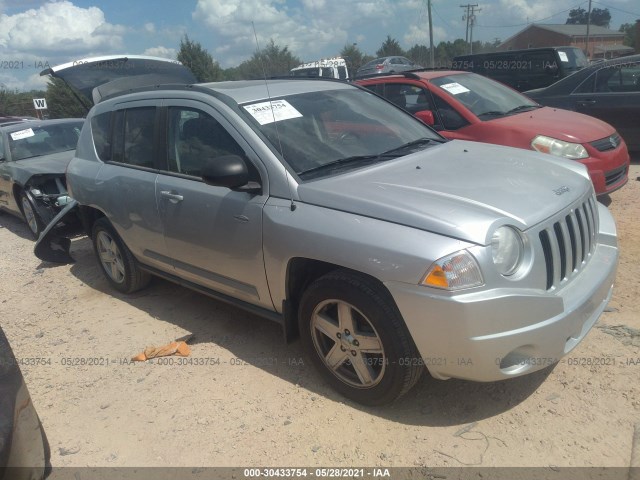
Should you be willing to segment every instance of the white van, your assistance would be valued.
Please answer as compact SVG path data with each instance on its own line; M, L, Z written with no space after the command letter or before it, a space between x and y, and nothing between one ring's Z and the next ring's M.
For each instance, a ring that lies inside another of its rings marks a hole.
M316 77L335 78L345 80L349 79L349 75L347 65L344 59L340 57L335 57L333 58L323 59L308 63L304 63L290 71L290 76Z

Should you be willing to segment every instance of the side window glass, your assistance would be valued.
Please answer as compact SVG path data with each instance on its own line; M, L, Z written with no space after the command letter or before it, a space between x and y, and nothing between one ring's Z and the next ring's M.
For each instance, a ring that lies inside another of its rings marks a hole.
M593 93L595 86L595 80L598 73L594 73L581 83L572 93Z
M333 68L331 67L322 67L321 70L321 76L323 77L327 77L332 78L333 76Z
M404 93L406 104L406 108L409 112L414 113L425 110L433 110L433 107L430 93L425 89L415 85L404 85Z
M156 107L140 107L114 112L113 127L113 136L111 157L112 161L150 168L154 168L154 130Z
M395 84L386 84L384 91L384 97L393 103L401 108L406 109L405 85L399 84L393 83Z
M337 67L338 71L338 75L340 79L346 79L347 77L347 72L346 67L342 66L338 66L340 67Z
M108 112L95 116L91 120L91 128L94 145L96 151L99 159L103 161L107 161L111 160L111 124L112 112Z
M435 103L443 125L445 130L456 130L465 126L469 123L451 106L445 101L438 96L434 94Z
M384 84L371 84L369 85L363 85L363 87L379 95L383 96L384 88Z
M227 155L236 155L246 157L243 150L228 132L213 117L199 110L179 107L169 107L168 138L168 167L171 172L200 177L202 173L203 166L217 157Z
M609 90L612 92L636 92L640 91L640 63L636 64L624 64L615 69L615 73L609 78L608 83Z

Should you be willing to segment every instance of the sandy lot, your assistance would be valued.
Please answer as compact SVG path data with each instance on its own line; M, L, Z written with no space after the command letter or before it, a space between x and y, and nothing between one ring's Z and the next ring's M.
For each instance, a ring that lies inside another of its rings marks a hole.
M148 289L127 297L110 290L99 270L87 238L75 239L71 248L77 263L63 266L41 263L33 254L26 226L16 218L0 214L0 320L18 358L30 360L21 367L51 444L54 468L65 466L433 466L536 466L554 469L560 466L629 466L634 425L640 422L640 336L640 281L640 167L635 160L627 187L611 195L611 207L619 230L621 258L613 300L598 324L575 350L555 367L510 381L487 384L453 380L437 381L425 374L416 388L400 401L384 408L367 408L347 402L327 387L303 356L299 342L287 346L277 325L167 282L156 279ZM194 334L192 364L181 364L177 357L154 363L130 364L125 361L149 345L159 345L189 333Z

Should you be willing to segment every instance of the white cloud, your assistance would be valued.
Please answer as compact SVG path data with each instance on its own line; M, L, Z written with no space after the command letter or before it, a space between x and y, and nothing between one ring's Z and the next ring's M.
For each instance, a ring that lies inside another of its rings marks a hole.
M156 30L155 26L152 22L148 22L144 24L143 28L146 33L152 34L156 32Z
M145 55L153 56L175 60L177 56L177 50L173 48L169 48L161 46L154 47L148 48L142 53Z
M0 47L8 51L13 51L23 53L37 53L41 55L52 53L71 52L79 54L91 52L106 51L122 48L122 36L126 31L125 27L107 23L104 14L100 8L96 7L82 8L74 5L69 1L65 1L47 3L36 9L30 9L24 12L13 15L0 15Z
M406 45L412 46L416 44L428 46L429 44L429 36L428 25L420 25L410 25L407 33L403 36L403 40ZM441 41L445 40L448 38L446 30L444 28L437 26L433 26L433 37L434 45L437 45Z

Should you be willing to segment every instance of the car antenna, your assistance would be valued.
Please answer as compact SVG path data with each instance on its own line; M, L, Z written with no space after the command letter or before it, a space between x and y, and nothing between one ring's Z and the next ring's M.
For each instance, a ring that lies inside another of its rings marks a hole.
M279 133L278 126L273 108L272 99L270 94L266 72L258 40L254 22L251 22L254 34L258 56L262 70L270 108L273 120L280 153L286 163L286 161ZM290 210L293 211L297 208L294 202L292 190L289 181L289 173L285 167L285 175L290 197Z

